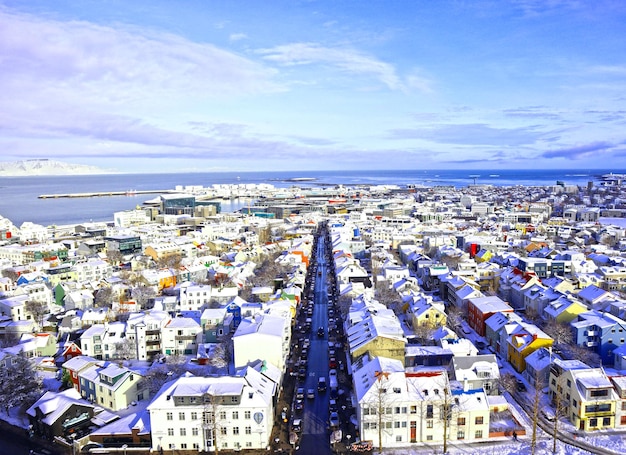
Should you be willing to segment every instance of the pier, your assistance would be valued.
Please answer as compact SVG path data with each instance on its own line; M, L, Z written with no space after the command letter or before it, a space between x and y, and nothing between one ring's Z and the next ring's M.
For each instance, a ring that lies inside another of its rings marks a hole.
M95 192L77 193L48 194L39 195L38 198L41 199L68 198L82 198L97 197L120 196L132 196L142 194L169 194L177 192L171 189L169 190L138 190L116 191Z

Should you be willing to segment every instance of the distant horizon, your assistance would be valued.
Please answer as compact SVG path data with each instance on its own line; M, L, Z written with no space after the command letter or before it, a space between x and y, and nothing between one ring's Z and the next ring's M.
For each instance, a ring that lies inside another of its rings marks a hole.
M489 168L485 167L481 168L410 168L406 167L400 168L373 169L345 168L313 169L281 169L261 170L239 169L192 169L186 170L178 169L168 170L158 169L147 171L108 169L95 168L93 172L87 172L79 175L136 174L173 174L196 173L243 173L296 172L312 173L319 172L413 172L453 171L484 172L496 171L500 172L555 171L581 171L590 172L594 171L615 172L621 173L620 171L626 172L626 165L623 169L619 169L603 167L591 168L570 167L548 168L501 168L495 167ZM10 164L17 165L23 162L45 162L77 167L86 166L80 163L59 160L51 158L32 158L21 160L0 160L0 169L3 165ZM49 176L69 174L21 174L14 176L25 177L43 175ZM0 173L0 177L11 177L11 175L4 175Z

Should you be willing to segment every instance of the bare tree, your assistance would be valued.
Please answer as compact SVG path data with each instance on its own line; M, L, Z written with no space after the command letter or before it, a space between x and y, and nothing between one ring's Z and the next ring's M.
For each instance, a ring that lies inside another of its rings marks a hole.
M449 305L446 310L447 314L446 323L449 328L456 331L458 328L462 326L464 319L463 311L457 307L453 305Z
M10 268L9 268L2 270L2 276L11 279L11 281L15 282L19 279L19 274L14 270Z
M182 259L182 253L173 253L164 256L160 258L156 261L157 267L161 268L178 270L180 268Z
M420 324L416 324L413 328L413 332L416 338L421 344L425 345L429 345L434 344L433 333L437 330L436 326L426 323L422 323Z
M389 373L381 372L377 371L375 374L376 380L374 385L375 389L375 399L374 408L369 408L376 410L377 419L378 441L379 454L383 452L383 434L388 424L391 425L391 420L392 410L390 402L390 395L388 394L389 380Z
M538 382L535 383L534 392L532 402L530 418L531 418L532 429L531 436L531 445L530 443L531 454L534 455L536 451L537 445L537 431L539 416L539 410L541 405L542 389L541 382L537 376Z
M106 254L107 260L110 264L114 265L118 265L124 259L123 255L120 251L116 250L107 250Z
M37 374L32 364L27 358L22 355L16 355L8 354L7 367L0 369L0 406L8 414L10 409L17 406L29 406L42 395L42 380Z
M44 320L49 313L49 309L47 303L36 300L28 300L25 304L25 310L32 315L40 330L43 326Z
M586 347L578 345L572 343L567 345L561 346L562 355L567 358L573 359L577 359L581 361L589 366L593 368L602 366L602 360L599 354Z
M94 300L94 306L98 308L111 308L113 301L113 291L111 287L106 286L98 289L95 291Z
M555 320L551 320L541 327L554 341L557 345L564 344L572 344L572 332L571 328L568 324L563 322L559 322Z
M131 289L131 295L137 304L139 308L145 308L149 300L155 297L157 293L152 286L142 285L137 286Z
M128 360L136 358L136 346L134 341L129 338L124 338L123 340L115 344L115 351L114 349L115 358L121 360Z
M202 423L204 438L205 449L207 450L212 446L216 455L219 455L219 450L218 437L220 430L220 413L219 409L220 399L219 397L208 392L203 395L203 407L204 405Z
M392 288L388 286L386 281L375 287L375 297L379 302L383 304L388 308L398 310L402 302L400 297L398 293Z
M349 309L352 303L352 299L353 298L348 295L342 295L337 299L337 303L336 305L341 315L345 318L347 315L349 311Z

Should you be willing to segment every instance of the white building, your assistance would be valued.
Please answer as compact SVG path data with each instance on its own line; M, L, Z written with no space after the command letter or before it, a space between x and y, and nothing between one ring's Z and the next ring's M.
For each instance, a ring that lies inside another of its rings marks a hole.
M198 346L198 336L202 331L201 325L192 318L184 317L177 317L170 320L168 324L161 329L162 352L167 355L196 355Z
M241 322L232 338L234 354L234 363L236 368L240 368L258 360L269 362L280 370L284 370L286 360L289 354L291 335L291 329L290 320L286 318L264 314L257 314L249 318L244 318Z
M261 373L251 368L246 368L240 376L205 377L185 376L165 384L147 408L150 414L152 437L152 450L215 450L216 445L219 450L236 449L264 449L269 445L274 419L274 396L277 390L276 384Z
M379 446L379 438L382 437L382 447L406 447L413 443L427 443L442 444L445 433L447 441L477 442L488 438L490 411L485 393L481 390L466 390L452 387L445 370L432 370L416 372L405 371L401 361L377 357L357 368L353 374L354 388L358 405L356 409L361 440L372 440L375 447ZM378 431L382 425L385 431Z

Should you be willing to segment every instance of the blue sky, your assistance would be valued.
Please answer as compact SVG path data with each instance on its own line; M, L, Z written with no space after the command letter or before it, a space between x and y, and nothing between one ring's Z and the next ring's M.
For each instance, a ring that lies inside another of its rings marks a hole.
M175 0L0 0L0 146L2 161L47 158L130 172L363 169L391 169L626 168L626 2L619 0L439 0L245 1Z

